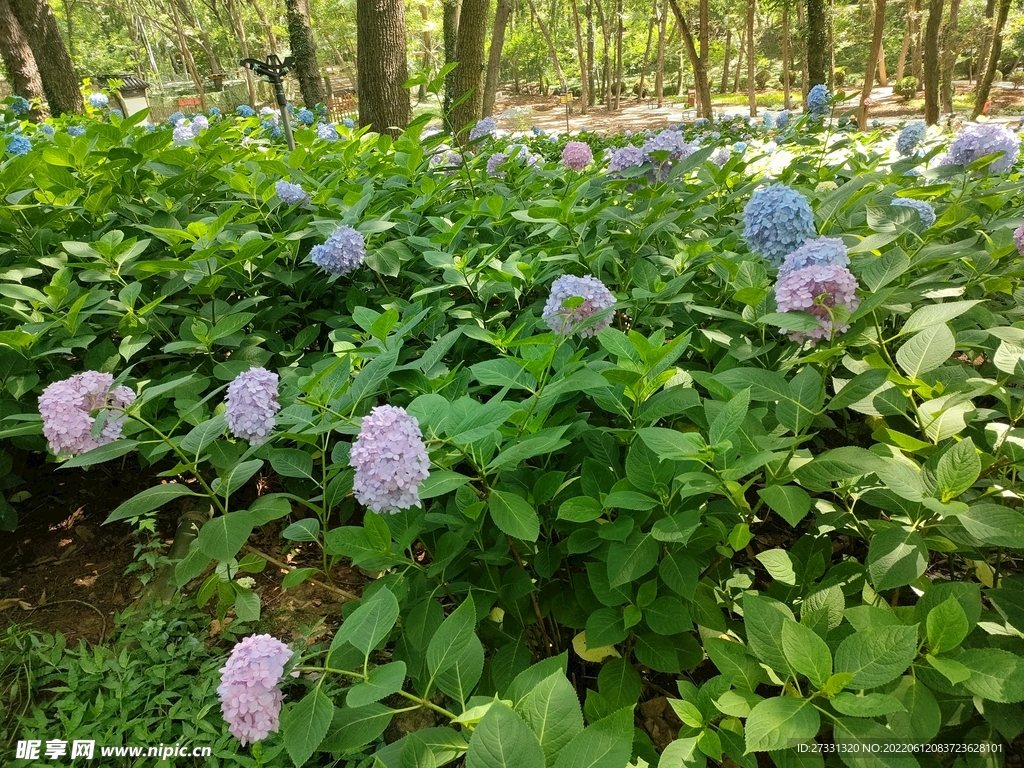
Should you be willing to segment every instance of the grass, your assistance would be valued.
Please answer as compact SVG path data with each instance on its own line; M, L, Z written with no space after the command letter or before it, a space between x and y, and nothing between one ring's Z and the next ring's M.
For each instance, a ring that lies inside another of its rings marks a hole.
M771 90L757 92L755 98L758 106L773 109L781 109L784 104L783 91ZM716 94L712 96L712 104L718 106L744 106L749 103L747 93L736 93ZM791 93L791 98L794 105L800 101L798 89Z

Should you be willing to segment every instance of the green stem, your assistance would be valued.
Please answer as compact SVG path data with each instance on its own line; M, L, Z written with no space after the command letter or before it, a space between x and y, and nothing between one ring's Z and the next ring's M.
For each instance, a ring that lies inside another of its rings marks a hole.
M397 694L410 701L444 716L453 721L457 719L457 715L435 704L427 699L417 696L400 689ZM299 666L295 670L310 672L326 672L340 675L366 682L369 676L360 672L338 669L329 667ZM466 726L471 730L472 726Z

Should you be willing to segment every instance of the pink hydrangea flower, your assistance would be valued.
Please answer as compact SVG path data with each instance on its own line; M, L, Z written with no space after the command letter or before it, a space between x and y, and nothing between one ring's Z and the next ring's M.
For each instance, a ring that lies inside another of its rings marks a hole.
M578 326L595 314L609 308L615 304L615 298L603 283L597 278L589 275L582 278L570 275L564 275L553 282L549 298L542 313L543 318L556 334L568 335L574 332ZM584 337L593 336L611 325L612 318L610 313L598 322L580 331L580 335ZM574 298L578 298L584 300L577 306L566 306L566 302Z
M275 425L275 415L281 407L277 400L279 379L278 375L258 366L238 375L228 386L226 401L227 411L226 416L228 428L235 437L248 440L252 445L262 444L268 439Z
M421 505L417 490L428 476L430 464L418 421L402 408L389 405L375 407L363 420L359 436L351 448L350 465L356 469L353 486L356 499L375 512L393 512Z
M221 682L217 689L224 719L228 723L230 733L243 744L260 741L278 730L283 694L277 686L284 680L284 667L294 654L289 647L269 634L249 636L234 646L224 667L220 670Z
M583 142L576 141L572 141L567 143L562 152L562 159L565 166L571 170L576 171L582 171L593 161L593 154L589 145Z
M835 335L847 331L848 325L834 323L831 310L838 306L844 306L851 314L861 303L856 294L858 284L854 275L844 266L834 264L825 266L814 265L788 272L779 278L776 288L776 301L779 312L800 311L807 312L819 319L819 327L809 331L793 331L788 335L795 341L831 339Z
M1013 238L1019 254L1024 256L1024 223L1014 231Z
M52 383L46 387L38 400L39 408L43 421L43 431L55 455L71 455L80 454L116 440L121 435L123 416L107 409L123 409L135 401L137 395L125 385L113 388L113 375L94 371L85 371L62 381ZM102 426L98 435L92 435L97 418L102 418Z

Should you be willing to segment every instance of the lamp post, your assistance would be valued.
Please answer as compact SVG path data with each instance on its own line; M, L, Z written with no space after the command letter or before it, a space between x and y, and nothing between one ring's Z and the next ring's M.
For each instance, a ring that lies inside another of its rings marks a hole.
M287 101L283 85L283 80L294 64L294 60L292 56L286 57L283 61L274 53L268 55L266 62L251 58L242 59L238 62L242 66L248 68L274 85L276 98L281 115L284 134L290 150L294 150L295 146L287 106Z

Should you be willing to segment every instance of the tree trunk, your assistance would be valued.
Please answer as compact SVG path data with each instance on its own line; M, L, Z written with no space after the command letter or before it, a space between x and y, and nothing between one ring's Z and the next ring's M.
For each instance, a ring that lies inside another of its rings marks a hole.
M458 65L453 72L453 101L457 101L464 96L469 96L453 107L451 120L454 128L458 133L482 117L483 97L484 49L490 0L463 0L456 47L458 58Z
M267 37L267 42L271 53L277 54L277 40L272 26L265 15L261 7L261 0L251 0L251 4L255 10L257 16L264 30Z
M745 27L741 27L740 32L739 49L735 69L731 93L737 93L739 90L740 78L741 80L742 65L744 60L746 48L746 32Z
M835 56L836 51L835 46L835 23L834 0L826 0L827 23L828 43L828 60L827 83L828 89L833 92L835 91L835 69L836 65Z
M805 90L819 84L827 84L828 78L828 17L826 5L827 0L806 0L807 16L806 44L807 52L807 65L808 69Z
M188 44L176 3L172 1L169 5L171 12L171 16L175 31L179 50L184 66L196 89L202 111L207 109L205 90L202 84L202 80Z
M708 73L710 42L710 30L708 0L699 0L698 7L698 21L699 25L698 34L700 47L699 54L700 68L703 74L703 89L707 91L707 99L701 94L701 85L696 85L699 94L698 103L702 116L710 117L710 87Z
M791 84L790 80L791 66L791 58L789 46L789 37L790 33L789 22L789 4L788 0L783 0L782 15L782 78L784 101L784 108L787 110L791 109Z
M309 0L285 0L291 52L295 60L294 71L299 81L301 93L306 107L311 108L325 99L317 61L316 50L309 18ZM404 8L400 17L402 34L401 52L404 58L405 53L404 22ZM395 105L396 114L401 113L402 105ZM360 69L361 69L363 51L359 51ZM403 77L408 66L402 65ZM381 26L387 25L387 21L382 19Z
M995 20L987 65L982 78L979 80L972 117L976 118L983 112L988 99L995 74L997 70L1003 42L1003 31L1008 15L1011 0L1000 0Z
M461 6L459 0L443 0L442 8L443 12L443 40L445 60L446 64L458 62L457 48L458 34ZM447 127L451 130L450 119L451 105L454 101L453 94L455 90L454 77L454 70L445 77L445 93L443 107L443 113L445 120L449 123Z
M861 131L866 130L869 110L869 105L868 101L872 92L875 71L876 71L883 40L886 0L874 0L874 19L871 44L865 70L866 76L860 99L860 106L858 116L858 126Z
M623 67L623 0L617 0L616 11L616 37L615 58L616 62L613 101L613 107L614 111L620 110L620 101L622 89Z
M482 110L482 116L490 116L493 112L500 72L501 54L508 20L513 8L512 0L498 0L490 44L483 97ZM575 0L571 2L575 11ZM581 52L581 67L583 65ZM426 5L421 6L426 10Z
M953 102L954 90L953 78L956 61L959 53L957 46L957 34L960 0L951 0L949 16L941 34L942 51L940 65L939 99L941 112L948 115L954 112Z
M586 7L587 29L587 74L589 101L588 106L595 106L597 101L597 92L595 86L595 34L592 10L592 3L588 2Z
M664 76L667 29L667 19L668 13L667 0L664 0L659 11L658 42L655 78L655 86L657 105L660 109L664 102Z
M357 0L356 7L358 65L357 70L359 124L379 133L399 134L407 125L411 118L410 97L404 85L408 77L407 67L405 9L404 0Z
M724 54L724 58L723 71L721 80L720 93L727 92L729 81L729 73L731 50L732 29L727 26Z
M804 33L798 36L800 48L801 68L801 88L802 98L805 99L809 88L808 83L809 79L807 35L805 31ZM797 18L797 28L801 30L805 30L805 6L803 2L797 0L796 4Z
M987 0L985 10L985 21L982 30L982 36L978 54L977 71L983 73L986 71L992 36L991 36L996 7L996 0Z
M878 67L877 65L878 82L881 87L887 87L889 83L886 62L884 39L883 35L883 40L879 50Z
M53 12L47 0L10 0L10 7L33 54L39 71L43 91L48 103L50 113L55 116L71 112L82 112L83 104L79 82ZM4 40L4 47L12 47Z
M755 61L754 28L755 14L756 10L755 6L756 0L747 0L747 36L751 43L748 47L747 74L747 87L750 117L757 117L757 112L755 72Z
M432 40L428 25L429 23L429 12L426 2L421 2L419 6L420 15L424 25L424 29L421 33L421 43L423 47L422 66L423 71L429 74L432 64ZM417 98L418 104L427 99L426 83L420 83ZM504 30L502 30L502 37L503 39Z
M0 40L4 41L0 48L0 58L3 62L15 94L29 100L42 99L43 95L42 81L32 50L26 37L7 0L0 0Z
M702 64L695 45L693 37L677 0L668 0L676 18L681 35L694 72L695 84L700 111L703 116L710 118L712 114L712 107L710 90L708 84L707 73Z
M941 25L944 0L929 0L929 14L925 31L924 44L924 72L925 121L929 126L938 123L939 115L938 91L939 87L939 56L938 41Z
M582 31L578 7L577 0L570 0L571 9L574 22L578 56L581 75L581 102L580 111L583 115L587 114L589 102L589 94L586 70L586 58Z
M903 78L905 74L906 59L910 48L911 34L909 28L904 34L896 70L895 78L897 82ZM908 28L910 24L908 17Z
M246 33L242 16L236 0L225 0L225 7L231 27L239 43L239 49L244 59L250 57ZM256 89L251 70L243 67L243 75L245 79L249 105L255 106L257 101Z
M528 0L529 6L533 15L536 20L540 31L547 45L549 54L561 87L565 91L567 87L556 49L547 26L539 14L533 0ZM462 44L462 37L460 33L458 45ZM467 0L478 4L481 0ZM486 18L483 26L486 26Z
M921 4L921 0L910 0L910 21L912 26L911 45L911 56L912 70L911 74L917 82L918 89L922 88L923 80L923 63L921 39L921 17L922 13Z
M211 76L218 78L222 77L220 64L212 43L202 24L201 20L189 0L181 0L181 13L189 24L194 27L198 34L197 41L209 64Z
M653 40L655 26L659 24L658 17L658 1L654 0L653 5L652 13L648 21L647 41L640 71L640 77L638 93L638 101L642 101L644 97L644 89L647 70L650 58L650 52Z
M603 12L603 8L600 0L594 0L598 12L599 22L602 32L603 43L602 58L603 63L602 74L602 88L606 110L611 110L611 61L610 52L611 48L609 31L606 18Z

